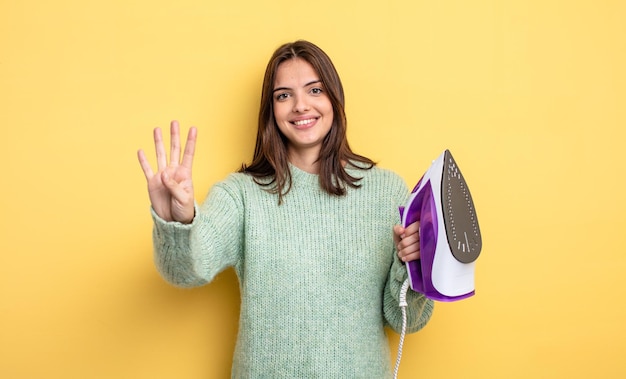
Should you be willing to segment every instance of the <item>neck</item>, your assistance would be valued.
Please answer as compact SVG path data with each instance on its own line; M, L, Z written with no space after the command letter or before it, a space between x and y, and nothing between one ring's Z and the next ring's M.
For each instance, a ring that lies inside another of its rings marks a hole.
M319 149L314 151L310 150L302 151L297 151L291 150L289 153L289 160L291 164L303 171L313 174L319 174Z

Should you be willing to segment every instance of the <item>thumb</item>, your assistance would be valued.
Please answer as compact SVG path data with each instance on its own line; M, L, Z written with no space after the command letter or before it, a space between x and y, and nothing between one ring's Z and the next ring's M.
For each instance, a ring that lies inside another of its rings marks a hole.
M167 172L165 169L161 174L161 180L164 186L170 190L170 193L178 183L174 180L171 177Z
M394 234L394 238L397 244L405 235L405 228L398 224L396 225L394 225L393 230Z
M172 196L180 201L180 198L185 192L181 185L168 174L166 170L164 170L161 175L161 179L164 185L169 191Z
M395 234L399 236L400 236L405 233L405 229L402 225L398 224L395 224L393 228Z
M192 199L189 194L182 185L175 180L164 170L161 175L161 179L164 185L168 190L173 199L181 205L181 206L186 207L190 202L190 198Z

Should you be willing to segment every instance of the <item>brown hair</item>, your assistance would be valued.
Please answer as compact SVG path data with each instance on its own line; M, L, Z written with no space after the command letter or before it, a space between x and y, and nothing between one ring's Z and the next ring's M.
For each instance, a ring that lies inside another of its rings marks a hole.
M287 141L277 126L274 116L272 95L276 72L280 63L293 58L301 58L310 63L319 76L333 107L333 123L329 132L324 139L318 160L320 162L319 179L321 188L330 194L340 196L346 194L346 185L355 188L359 187L358 182L361 178L351 176L345 171L344 163L360 169L371 169L375 164L371 159L354 153L349 146L346 134L347 121L344 109L344 95L342 83L336 70L328 55L317 46L307 41L299 40L281 46L275 51L266 68L262 89L255 150L252 162L249 166L243 164L240 170L253 176L257 184L269 187L268 191L279 194L279 205L284 195L291 189L292 179L288 164ZM363 163L356 166L356 162Z

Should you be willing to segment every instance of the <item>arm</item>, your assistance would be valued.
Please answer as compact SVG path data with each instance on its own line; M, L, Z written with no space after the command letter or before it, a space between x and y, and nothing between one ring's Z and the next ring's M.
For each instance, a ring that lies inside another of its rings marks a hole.
M153 208L151 210L154 223L153 232L154 261L158 271L164 279L174 285L181 287L192 287L199 286L206 283L206 280L195 273L193 260L191 254L190 241L191 229L194 224L184 224L176 222L169 222L161 218Z
M220 271L228 265L235 264L240 238L227 239L239 232L238 223L241 219L241 207L227 191L212 190L201 210L196 206L193 195L192 166L197 135L197 128L190 128L182 157L178 122L172 121L170 128L170 156L168 161L160 127L154 130L154 140L157 162L157 172L153 171L143 150L138 150L138 159L146 179L154 222L153 239L155 251L155 262L159 271L166 280L178 286L189 287L201 285L209 281Z
M153 234L155 263L159 272L168 282L181 287L193 287L202 285L211 281L216 275L227 267L240 265L242 255L243 208L241 200L229 186L223 182L214 185L202 206L196 208L196 216L191 224L163 221L153 210L154 226Z
M415 222L405 228L400 225L394 225L393 230L394 249L393 260L385 287L384 298L383 303L385 319L389 326L397 332L400 332L402 328L402 312L399 305L401 288L404 282L408 279L408 275L405 264L407 262L419 259L420 253L419 222ZM410 333L416 332L425 326L432 314L434 303L432 300L426 298L423 294L413 291L409 288L406 296L407 304L407 332ZM404 191L400 197L407 195Z
M399 333L402 328L402 317L401 310L399 306L400 290L403 283L409 277L405 266L395 253L394 258L385 287L383 309L386 322L392 329ZM409 289L407 295L407 333L417 332L425 326L431 317L433 310L434 302L423 295Z

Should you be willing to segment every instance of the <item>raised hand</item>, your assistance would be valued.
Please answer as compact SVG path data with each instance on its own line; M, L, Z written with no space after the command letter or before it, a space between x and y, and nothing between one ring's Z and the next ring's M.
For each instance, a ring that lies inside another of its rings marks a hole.
M171 138L169 164L167 158L160 127L154 129L154 139L157 161L157 173L153 171L143 150L138 150L138 159L147 181L149 196L152 206L157 215L167 221L177 221L183 223L191 223L194 218L194 194L192 180L192 166L197 135L197 129L193 127L189 130L182 159L180 155L181 149L179 125L177 121L172 121L170 127Z

